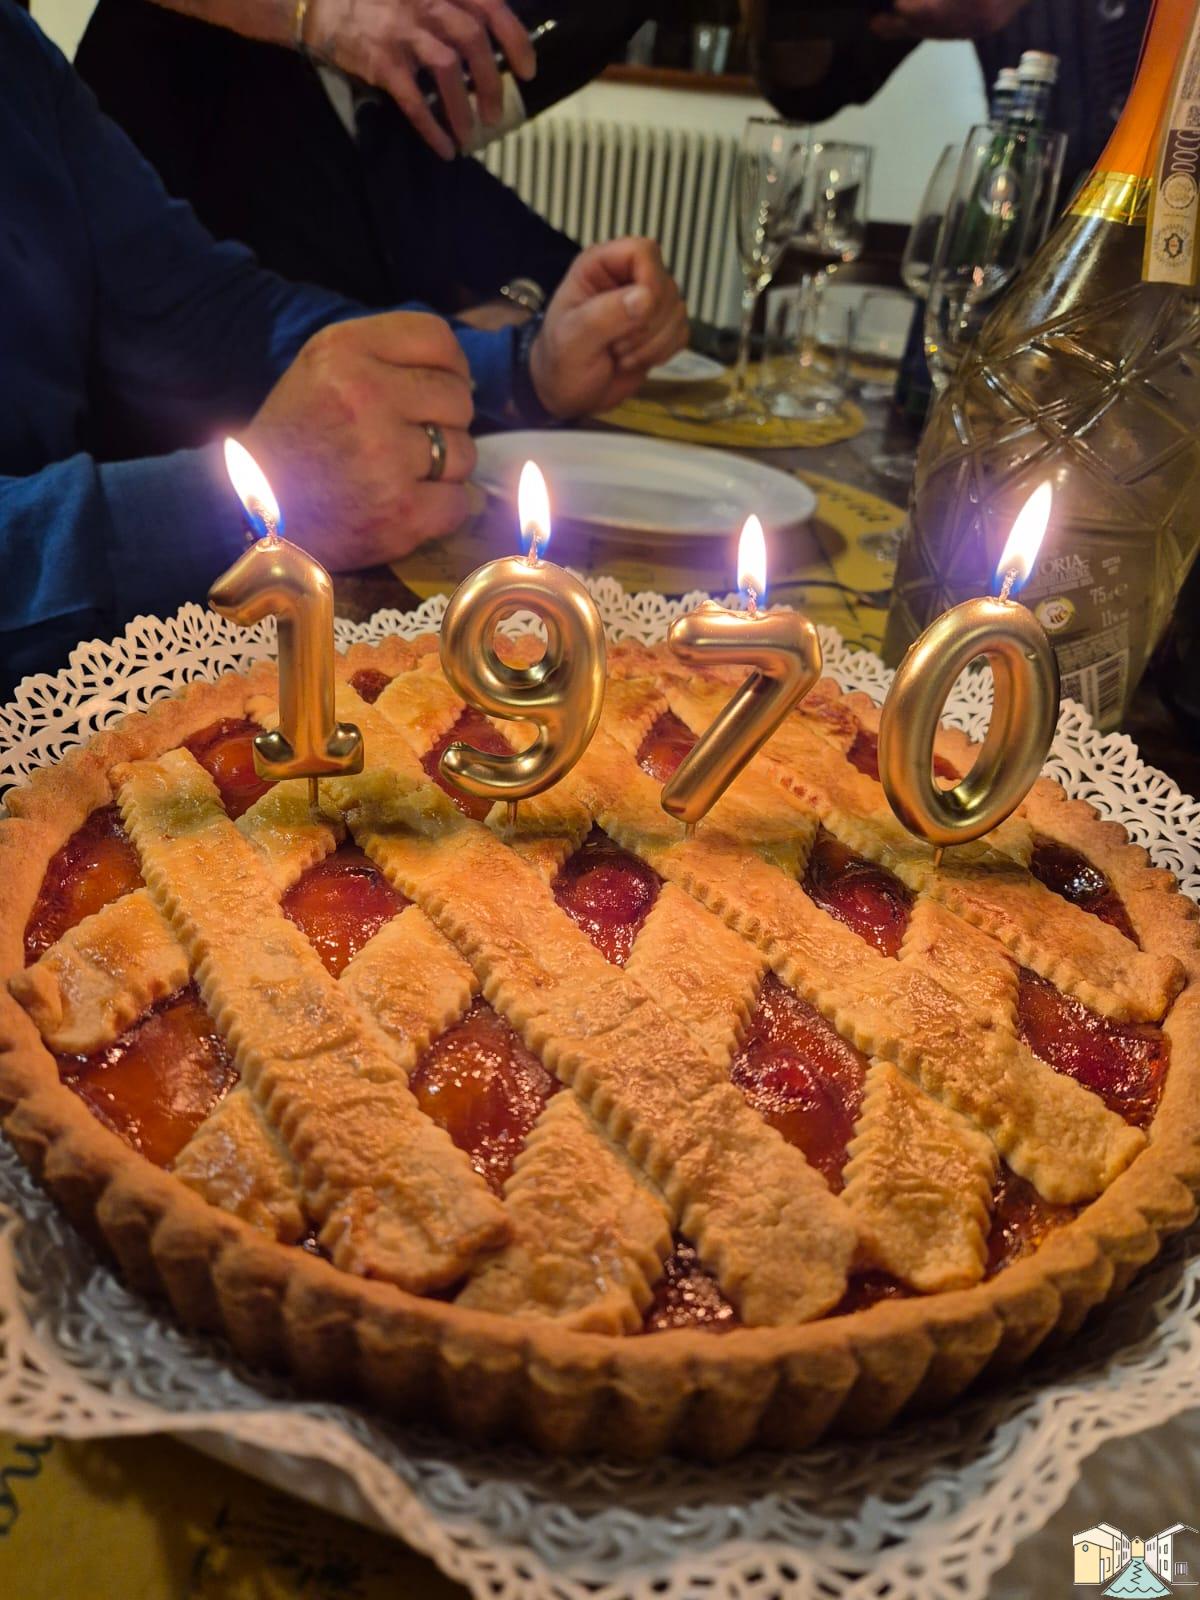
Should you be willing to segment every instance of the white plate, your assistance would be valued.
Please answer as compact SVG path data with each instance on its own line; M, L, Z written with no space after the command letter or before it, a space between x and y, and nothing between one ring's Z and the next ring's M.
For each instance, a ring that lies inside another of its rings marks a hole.
M726 369L721 363L696 351L686 349L678 352L667 361L650 370L647 375L648 380L657 383L693 383L718 379L724 376Z
M548 481L552 514L602 526L671 535L726 537L735 532L750 512L758 514L768 531L801 523L811 516L817 501L812 491L795 477L746 457L703 447L615 432L533 430L489 435L479 439L475 481L491 493L515 502L518 477L526 459L536 459Z

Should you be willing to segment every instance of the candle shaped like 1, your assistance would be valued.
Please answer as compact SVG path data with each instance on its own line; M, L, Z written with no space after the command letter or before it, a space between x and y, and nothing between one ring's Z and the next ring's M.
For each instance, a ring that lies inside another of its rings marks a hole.
M747 594L747 610L735 613L710 599L672 624L667 640L674 654L687 665L744 664L754 669L676 770L662 791L661 804L668 814L684 821L689 833L820 677L822 657L816 629L808 618L792 610L759 614L758 603L766 591L766 541L758 517L749 517L741 533L738 558L739 588Z
M269 484L251 455L234 439L226 439L225 456L230 478L251 522L262 534L209 589L209 604L220 614L246 627L271 614L277 618L280 727L255 736L252 749L258 776L271 779L308 777L312 802L316 802L319 777L361 772L364 758L362 735L355 725L336 721L334 707L333 587L327 570L311 556L280 536L281 516Z
M1008 597L1031 573L1050 515L1054 491L1046 481L1029 497L1015 521L997 570L1002 594L965 601L940 615L912 645L898 668L882 711L878 745L879 776L894 814L909 831L935 845L939 861L943 847L976 839L1002 822L1020 803L1040 773L1056 728L1060 690L1057 662L1044 629L1028 609ZM954 788L942 789L933 777L934 742L947 696L961 671L980 655L990 659L994 684L993 710L986 738L969 773Z
M601 714L606 677L606 642L599 611L585 587L569 573L540 556L550 534L549 498L542 474L532 461L524 464L517 497L524 554L492 560L468 576L450 598L441 627L440 652L444 675L466 703L489 716L533 722L538 732L527 748L510 755L489 754L464 743L452 743L442 755L440 768L451 784L473 797L508 802L510 823L518 801L546 791L571 769L591 741ZM546 626L547 642L543 657L532 665L515 667L498 658L494 642L495 626L506 615L521 608L534 612Z

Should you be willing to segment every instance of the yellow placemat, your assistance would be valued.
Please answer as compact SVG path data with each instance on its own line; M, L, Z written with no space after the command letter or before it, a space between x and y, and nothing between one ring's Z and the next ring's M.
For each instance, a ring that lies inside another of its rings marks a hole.
M655 436L716 447L760 449L814 447L834 444L857 436L866 424L861 410L847 399L829 416L808 422L767 416L763 419L705 420L703 409L726 392L725 385L715 381L690 385L647 385L635 396L595 419L607 424ZM750 368L750 382L753 387L760 378L757 364Z
M0 1433L0 1595L17 1600L398 1600L466 1600L466 1592L405 1545L276 1491L172 1440L158 1436L96 1441L20 1441Z

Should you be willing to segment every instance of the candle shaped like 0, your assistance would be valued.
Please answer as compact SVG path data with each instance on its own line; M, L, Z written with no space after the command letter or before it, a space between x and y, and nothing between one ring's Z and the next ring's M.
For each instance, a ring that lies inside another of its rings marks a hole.
M1030 576L1049 519L1054 493L1047 481L1031 494L1016 519L997 568L1002 594L965 601L940 615L911 646L898 669L882 711L878 745L879 777L895 815L909 831L941 849L980 837L1003 821L1017 807L1039 775L1056 729L1060 690L1057 661L1043 627L1026 607L1008 598L1011 591ZM990 659L994 684L993 710L986 738L969 773L954 787L942 790L933 778L934 742L947 696L961 671L980 655Z
M672 651L685 664L699 667L735 663L754 669L670 778L660 797L664 811L685 822L689 833L819 678L823 658L816 629L808 618L792 610L759 614L758 604L766 589L766 551L762 527L757 517L751 516L743 527L738 552L738 586L747 596L747 610L738 613L710 600L672 624L667 640Z
M518 801L541 793L560 780L578 760L596 732L603 703L606 675L606 645L603 625L597 607L585 587L567 571L541 558L550 534L549 498L542 474L534 463L526 462L519 481L518 506L524 554L500 558L482 566L466 578L447 603L439 646L444 675L465 702L488 716L532 722L538 731L529 746L511 755L489 754L464 743L451 744L442 755L440 769L452 785L475 798L507 801L512 822ZM516 667L501 660L494 647L495 628L504 615L527 608L543 621L548 639L543 656L532 665Z
M252 524L262 534L209 589L209 605L220 614L246 627L271 614L277 618L280 727L254 736L253 761L258 776L271 779L308 777L314 804L319 777L361 772L364 758L362 735L355 725L336 721L334 706L333 588L327 570L314 558L280 535L281 517L272 489L254 459L236 440L226 439L225 456L230 478Z

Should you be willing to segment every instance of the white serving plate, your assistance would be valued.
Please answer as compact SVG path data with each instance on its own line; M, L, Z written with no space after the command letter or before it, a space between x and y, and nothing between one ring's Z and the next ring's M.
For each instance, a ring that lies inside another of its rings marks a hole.
M489 435L480 439L474 481L490 493L515 502L517 483L525 460L536 459L549 484L552 514L605 527L674 536L729 538L752 511L758 515L768 531L805 522L816 508L816 495L798 478L750 458L724 451L624 433L581 430L530 430Z
M678 352L667 361L651 369L647 375L648 381L659 383L685 384L716 380L724 377L726 369L719 361L689 349Z

